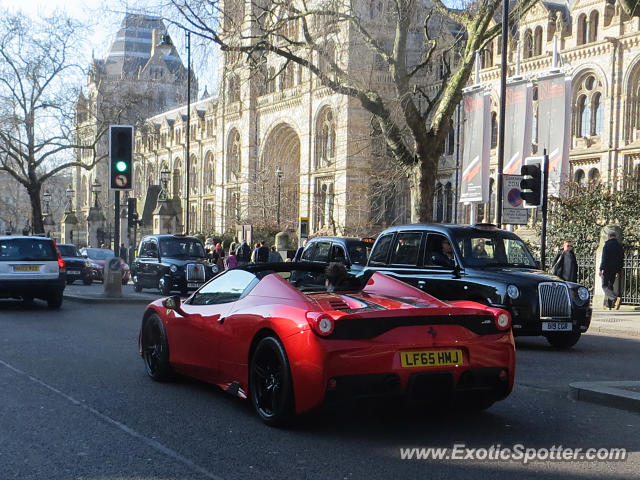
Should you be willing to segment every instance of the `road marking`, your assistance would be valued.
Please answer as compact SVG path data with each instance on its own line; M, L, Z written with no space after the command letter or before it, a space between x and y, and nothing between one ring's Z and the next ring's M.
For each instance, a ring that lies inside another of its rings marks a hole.
M223 478L212 473L183 456L177 452L155 440L151 439L122 423L104 414L82 402L70 396L41 380L1 360L0 364L35 383L51 391L67 400L76 406L81 407L103 421L116 427L133 437L141 441L150 447L174 459L195 471L213 480L224 480Z

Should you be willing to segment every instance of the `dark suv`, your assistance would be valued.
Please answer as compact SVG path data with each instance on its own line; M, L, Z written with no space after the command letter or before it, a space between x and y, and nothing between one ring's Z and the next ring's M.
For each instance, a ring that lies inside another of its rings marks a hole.
M158 288L162 295L169 295L171 291L178 290L185 296L189 290L197 289L218 272L218 266L209 263L202 243L198 238L175 234L177 235L149 235L144 237L140 243L137 256L131 266L131 271L135 291L139 292L144 288Z
M551 345L564 348L573 346L590 325L591 313L589 292L584 286L562 280L541 270L522 240L515 234L490 225L467 226L463 225L418 224L389 228L379 235L369 257L367 270L380 271L406 282L442 300L469 300L508 310L511 314L514 335L545 336Z
M66 281L68 285L72 284L75 280L82 280L85 286L92 284L93 280L91 262L82 256L75 245L71 244L58 244L58 248L65 262L66 268Z
M311 238L299 257L294 260L326 263L333 262L342 262L352 273L356 274L364 270L367 263L368 250L373 243L359 238L335 237L324 236Z

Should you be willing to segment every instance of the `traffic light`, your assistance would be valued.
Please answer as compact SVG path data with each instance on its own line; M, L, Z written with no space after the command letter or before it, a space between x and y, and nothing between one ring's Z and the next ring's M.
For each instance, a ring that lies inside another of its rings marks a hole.
M116 190L131 190L133 187L133 126L111 125L109 134L110 156L110 188Z
M543 199L543 192L544 178L541 158L534 157L525 159L525 164L521 168L521 175L525 177L520 181L520 195L525 204L525 207L531 208L541 206Z
M127 213L128 227L130 229L135 227L138 216L137 211L137 198L128 198L128 209Z

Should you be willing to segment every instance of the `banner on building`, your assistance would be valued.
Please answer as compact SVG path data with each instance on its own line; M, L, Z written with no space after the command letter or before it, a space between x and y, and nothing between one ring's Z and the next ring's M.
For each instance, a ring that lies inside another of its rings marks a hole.
M487 202L489 194L489 161L491 134L490 97L488 92L484 90L477 90L465 94L463 101L465 114L463 151L460 202L464 203L473 202Z
M548 192L549 196L559 196L561 184L568 179L569 169L570 132L571 112L571 81L562 74L538 79L538 155L546 148L549 159L549 171Z
M512 83L506 86L504 156L504 162L503 173L507 175L520 174L520 169L523 164L525 158L531 155L532 109L532 95L533 89L531 84L525 80L517 83Z

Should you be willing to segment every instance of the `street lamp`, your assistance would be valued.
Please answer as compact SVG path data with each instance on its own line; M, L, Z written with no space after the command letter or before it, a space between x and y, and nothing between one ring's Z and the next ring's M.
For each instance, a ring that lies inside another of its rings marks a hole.
M91 186L91 190L94 195L94 208L98 208L98 196L101 190L101 186L97 179L98 178L96 178Z
M189 198L190 192L190 115L191 93L191 48L190 31L182 27L185 33L187 56L187 115L186 138L186 196L185 201L186 205L185 226L185 233L189 234L190 210ZM160 43L157 46L164 55L169 54L172 50L174 46L169 35L164 34Z
M277 223L279 228L280 226L280 218L281 198L281 179L283 175L283 172L281 171L279 166L277 166L275 173L277 181Z

